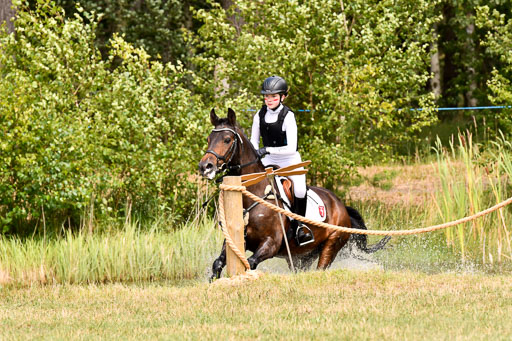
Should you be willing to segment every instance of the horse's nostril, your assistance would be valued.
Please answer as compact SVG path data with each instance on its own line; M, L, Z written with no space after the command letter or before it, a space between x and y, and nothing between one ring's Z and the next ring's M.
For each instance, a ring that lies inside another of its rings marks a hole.
M211 162L205 161L204 163L200 163L199 165L199 169L200 173L204 176L208 176L213 172L215 167L213 163Z

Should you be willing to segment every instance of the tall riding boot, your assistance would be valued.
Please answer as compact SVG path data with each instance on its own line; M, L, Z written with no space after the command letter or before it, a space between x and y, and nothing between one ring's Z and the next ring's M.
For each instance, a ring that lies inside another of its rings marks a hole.
M286 232L286 236L287 240L295 239L299 221L294 219L290 221L290 227L288 228ZM290 208L291 212L296 213L297 213L298 209L297 208L297 199L295 196L294 199L292 203Z
M310 228L301 222L297 222L295 226L296 226L296 231L295 235L297 244L301 246L308 244L314 241L314 237ZM304 217L306 213L307 201L307 196L303 198L294 197L294 213Z

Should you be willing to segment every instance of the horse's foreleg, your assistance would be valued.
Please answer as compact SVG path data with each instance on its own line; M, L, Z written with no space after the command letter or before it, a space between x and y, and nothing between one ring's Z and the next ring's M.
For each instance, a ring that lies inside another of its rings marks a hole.
M348 240L349 236L348 234L342 234L341 237L339 232L334 232L329 236L322 249L320 253L319 260L317 268L323 270L329 267L335 258L341 247L345 245Z
M275 239L271 237L267 237L260 245L256 251L252 256L248 258L248 260L251 270L255 270L258 264L267 259L274 257L278 252L280 247L280 243L277 243Z
M210 282L211 280L220 278L220 277L222 270L226 264L226 242L224 239L224 241L221 252L218 258L213 262L212 269L212 275L210 279Z

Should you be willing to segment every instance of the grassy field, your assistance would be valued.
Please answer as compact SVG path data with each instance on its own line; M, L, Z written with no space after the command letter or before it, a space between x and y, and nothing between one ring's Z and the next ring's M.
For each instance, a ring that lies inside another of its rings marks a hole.
M164 220L146 227L134 221L91 234L86 231L60 232L50 237L38 235L26 238L0 236L0 340L9 339L279 339L449 340L512 340L512 235L509 230L512 209L506 208L481 220L449 230L419 235L393 238L386 249L372 255L362 255L350 247L344 248L328 271L291 274L283 259L273 259L263 262L259 267L265 274L257 281L231 286L207 283L212 262L220 249L222 238L213 221L198 214L192 221L177 227ZM501 153L488 173L484 163L461 162L442 153L437 164L394 165L371 167L362 171L362 181L347 190L347 203L360 211L370 230L396 230L423 227L459 218L487 207L503 199L510 186L508 180L512 175L512 154ZM470 153L464 149L459 153L469 160ZM381 237L370 237L371 244Z
M465 274L446 273L431 275L415 272L333 270L324 272L310 272L293 275L266 274L258 280L234 286L189 282L181 286L174 286L161 282L142 285L67 285L35 286L23 288L5 287L0 290L0 339L216 339L313 339L350 340L354 339L375 340L510 340L512 336L512 276L499 275Z

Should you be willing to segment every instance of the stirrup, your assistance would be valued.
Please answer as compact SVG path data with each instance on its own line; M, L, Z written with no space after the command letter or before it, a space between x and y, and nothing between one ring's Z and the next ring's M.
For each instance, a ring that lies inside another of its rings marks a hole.
M296 231L295 238L298 245L300 247L307 245L314 242L315 240L314 235L311 229L306 225L301 222L300 221ZM302 243L300 243L299 238L299 230L301 230L302 229L306 235L308 233L304 231L305 228L308 231L312 238Z

